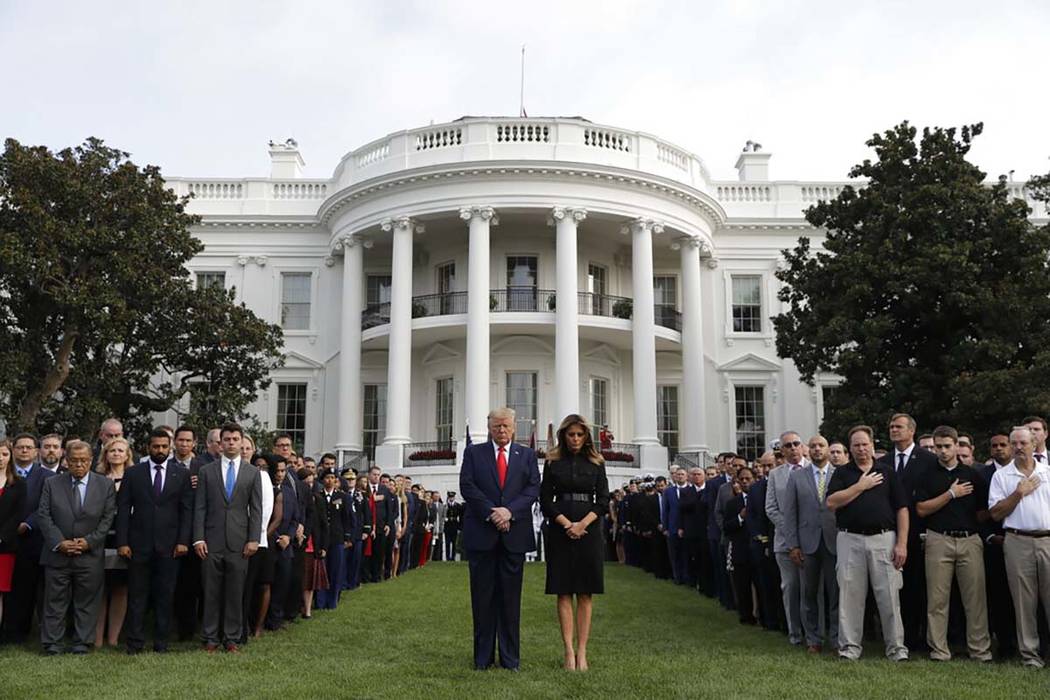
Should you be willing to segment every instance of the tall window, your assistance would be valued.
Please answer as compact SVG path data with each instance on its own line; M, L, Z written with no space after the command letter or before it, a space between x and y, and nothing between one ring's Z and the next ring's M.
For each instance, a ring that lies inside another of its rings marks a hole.
M530 441L537 414L537 372L506 372L506 386L507 406L516 412L515 439L519 442L526 443Z
M367 278L366 304L370 305L377 304L389 303L391 296L391 289L392 279L390 275L369 275Z
M285 272L281 274L282 286L281 325L286 330L306 330L310 329L311 273L307 272Z
M453 437L453 378L440 378L436 382L436 415L435 424L437 442L443 445L452 443Z
M757 275L741 275L732 277L732 307L733 331L744 333L758 333L762 331L761 310L761 277Z
M440 313L445 314L455 313L454 302L451 293L455 291L455 262L447 262L436 267L436 292L441 295L439 299Z
M820 421L822 424L828 414L828 410L832 403L839 389L839 387L835 385L825 385L821 387L822 395L822 413L820 417Z
M537 296L536 291L538 262L536 256L508 256L507 261L507 310L512 311L537 311Z
M225 289L225 271L201 271L196 273L196 285L198 289L212 288Z
M608 293L608 289L607 278L608 274L607 269L603 266L592 264L588 264L587 290L590 295L590 313L594 315L607 315L612 312L602 313L604 298Z
M667 276L654 276L654 304L676 308L677 304L677 280L675 276L671 275Z
M737 446L736 451L751 461L757 458L765 449L764 388L760 386L737 386L735 390L735 418Z
M278 384L278 394L276 428L278 432L286 432L291 436L294 447L298 454L303 454L305 439L306 400L307 384Z
M678 411L678 390L676 386L659 386L657 396L657 436L661 444L673 451L677 451L678 443L679 416Z
M385 437L386 413L386 385L380 384L366 384L363 388L364 403L363 410L363 450L370 459L374 459L376 446L381 443Z
M599 433L603 425L608 424L608 380L601 378L591 378L591 418L594 432L593 439L595 444L599 444Z

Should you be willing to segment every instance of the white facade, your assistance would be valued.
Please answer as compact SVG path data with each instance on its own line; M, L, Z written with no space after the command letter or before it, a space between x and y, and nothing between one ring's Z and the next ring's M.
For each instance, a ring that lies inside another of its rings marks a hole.
M567 412L579 412L593 420L600 412L632 461L609 464L615 482L640 471L664 471L670 449L699 462L705 452L752 447L790 428L809 435L822 420L823 385L834 385L834 377L822 378L814 389L802 383L792 362L777 358L770 317L780 311L775 274L780 249L792 247L801 234L820 238L801 213L819 199L834 197L845 183L768 181L769 154L750 148L738 157L739 181L713 181L700 158L659 138L573 119L464 118L455 122L391 134L347 154L328 180L300 178L303 161L294 143L271 146L271 178L229 180L168 178L176 193L195 195L189 210L204 217L196 232L206 248L189 266L199 273L222 273L222 282L262 318L285 325L286 364L252 410L274 430L293 425L308 454L332 449L352 454L376 442L375 461L387 469L419 474L427 487L454 488L456 466L446 453L425 466L418 457L428 449L461 449L466 424L475 440L484 439L487 410L510 403L532 414L539 443ZM518 438L528 441L533 423L521 421ZM385 396L385 410L373 410L373 399Z

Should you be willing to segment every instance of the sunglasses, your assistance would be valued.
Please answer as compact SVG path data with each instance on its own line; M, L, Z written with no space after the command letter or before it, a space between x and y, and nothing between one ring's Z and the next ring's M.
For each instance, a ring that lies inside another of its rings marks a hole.
M781 447L793 448L799 447L803 444L801 441L792 441L788 442L782 442Z

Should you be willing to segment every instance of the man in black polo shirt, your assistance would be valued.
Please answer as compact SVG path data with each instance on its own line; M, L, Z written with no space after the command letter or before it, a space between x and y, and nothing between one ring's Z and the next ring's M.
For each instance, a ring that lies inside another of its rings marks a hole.
M933 433L938 464L923 473L915 485L916 511L926 521L925 564L927 591L927 640L931 660L946 661L951 658L947 637L948 614L953 578L957 579L965 611L967 645L970 658L984 662L991 660L991 643L988 631L983 546L978 530L978 513L987 509L987 485L974 468L958 461L958 435L954 427L938 426Z
M839 657L854 660L861 656L865 604L869 583L874 593L880 616L887 657L894 661L908 660L908 649L904 646L899 594L902 583L901 570L907 558L908 514L908 497L891 467L874 463L873 432L869 426L859 425L850 430L848 440L852 461L834 471L828 487L827 505L835 514L839 531L836 542L837 556L836 568L839 591Z

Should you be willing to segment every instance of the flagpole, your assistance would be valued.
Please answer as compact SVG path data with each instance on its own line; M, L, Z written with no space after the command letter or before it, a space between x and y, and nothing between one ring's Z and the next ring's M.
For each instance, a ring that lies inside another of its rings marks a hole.
M520 91L520 102L519 117L525 117L524 102L524 88L525 66L525 46L523 43L521 51L521 68Z

